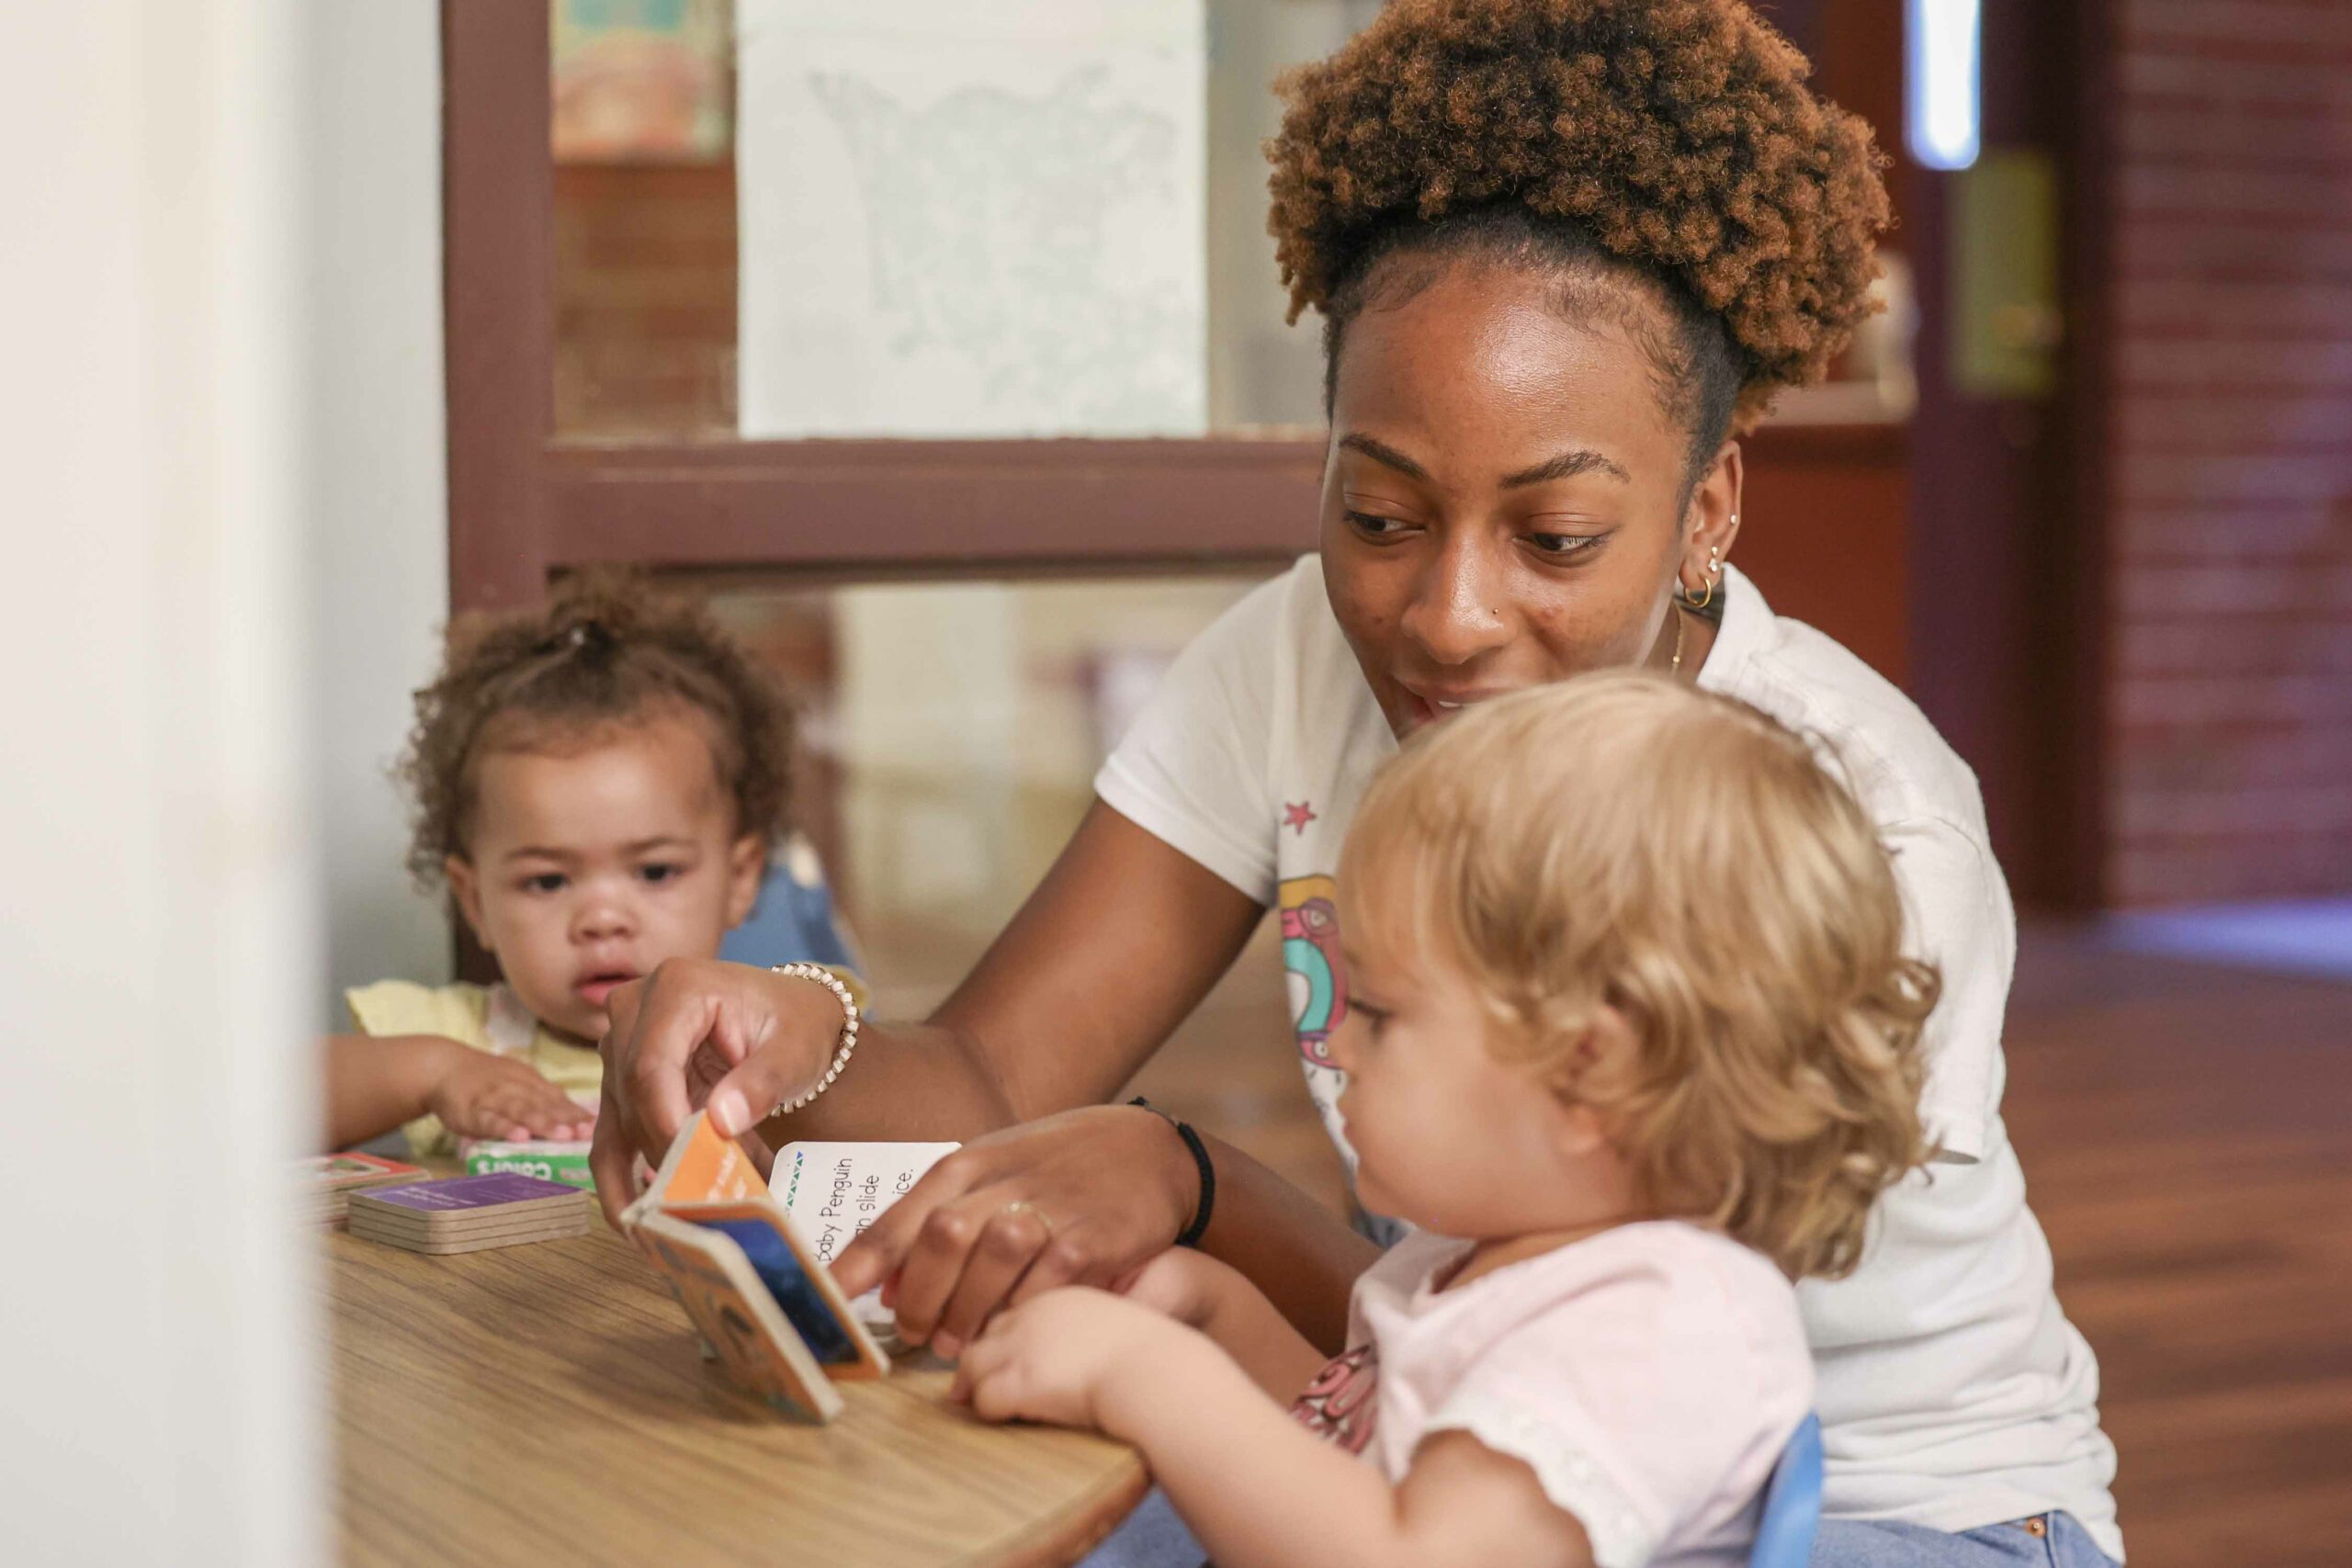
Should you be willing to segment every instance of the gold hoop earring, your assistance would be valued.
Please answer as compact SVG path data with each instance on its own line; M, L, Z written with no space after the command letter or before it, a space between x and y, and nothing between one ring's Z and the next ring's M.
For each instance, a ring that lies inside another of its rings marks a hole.
M1715 592L1715 583L1721 569L1721 547L1711 547L1708 565L1702 575L1703 596L1686 588L1681 589L1683 602L1686 607L1692 610L1704 610L1712 604Z

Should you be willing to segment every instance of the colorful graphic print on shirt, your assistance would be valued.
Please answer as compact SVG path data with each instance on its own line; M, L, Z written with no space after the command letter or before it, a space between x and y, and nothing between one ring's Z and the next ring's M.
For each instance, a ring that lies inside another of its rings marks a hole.
M1336 883L1329 875L1311 875L1283 880L1279 886L1282 945L1295 1032L1302 1056L1309 1065L1330 1067L1329 1039L1347 1016L1347 988L1336 902Z

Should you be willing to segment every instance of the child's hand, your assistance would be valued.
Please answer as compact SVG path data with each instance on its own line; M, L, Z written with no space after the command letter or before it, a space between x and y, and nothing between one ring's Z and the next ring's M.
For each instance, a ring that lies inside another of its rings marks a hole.
M1148 1369L1183 1331L1157 1312L1103 1291L1065 1286L998 1314L977 1340L964 1349L951 1397L969 1402L977 1415L989 1421L1023 1419L1076 1427L1102 1427L1105 1399L1120 1380Z
M593 1131L595 1118L526 1063L458 1045L428 1097L427 1107L456 1136L514 1141L532 1139L570 1141L586 1138Z

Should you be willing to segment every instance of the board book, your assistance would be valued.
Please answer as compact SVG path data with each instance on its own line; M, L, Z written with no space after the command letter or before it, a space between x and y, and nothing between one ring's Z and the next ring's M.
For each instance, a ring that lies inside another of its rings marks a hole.
M345 1224L349 1198L355 1191L421 1179L428 1174L420 1167L354 1150L308 1158L298 1162L297 1174L300 1206L307 1218L331 1227Z
M751 1158L697 1112L680 1132L646 1190L623 1213L623 1229L666 1278L710 1350L738 1382L771 1399L827 1421L844 1408L831 1380L880 1377L891 1365L786 1209L771 1192Z
M594 1220L591 1195L568 1185L508 1172L375 1188L354 1194L349 1206L349 1229L354 1237L424 1254L449 1254L486 1250L587 1235Z
M464 1137L458 1140L457 1152L469 1176L511 1172L560 1182L591 1191L596 1186L590 1165L591 1141L527 1138L510 1140ZM593 1120L600 1109L600 1096L594 1091L572 1090L567 1096Z
M488 1140L467 1138L458 1140L458 1150L468 1175L514 1173L563 1183L582 1190L594 1190L594 1182L589 1161L592 1144L586 1140Z

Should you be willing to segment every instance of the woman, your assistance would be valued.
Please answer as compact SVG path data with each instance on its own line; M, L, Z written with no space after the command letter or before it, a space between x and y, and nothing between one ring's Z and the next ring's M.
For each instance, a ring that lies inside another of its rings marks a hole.
M1304 1071L1344 1154L1325 1042L1347 1008L1329 898L1340 839L1367 777L1402 734L1469 703L1597 667L1638 664L1745 699L1827 743L1894 854L1917 952L1942 968L1923 1112L1943 1158L1883 1200L1872 1254L1851 1280L1804 1292L1829 1458L1824 1563L2120 1560L2093 1359L2052 1295L2049 1258L1997 1112L2014 921L1972 775L1902 695L1817 631L1779 618L1728 561L1739 531L1742 433L1781 389L1816 378L1866 310L1872 239L1888 214L1867 131L1804 89L1805 62L1734 0L1397 0L1354 43L1284 83L1290 107L1272 153L1276 246L1295 307L1324 316L1330 429L1317 555L1251 594L1191 647L1097 780L1098 800L1052 873L964 985L923 1027L869 1031L839 1079L769 1131L785 1138L976 1136L842 1259L852 1291L896 1274L900 1330L952 1355L996 1307L1069 1280L1111 1281L1195 1227L1215 1184L1201 1245L1256 1279L1310 1335L1331 1346L1365 1248L1302 1195L1220 1145L1203 1171L1179 1134L1148 1110L1102 1107L1225 969L1266 908L1277 906L1307 1000L1297 1042ZM597 1160L608 1205L625 1196L631 1151L657 1154L699 1089L723 1126L745 1127L824 1075L842 1021L818 987L726 966L678 964L616 998Z

